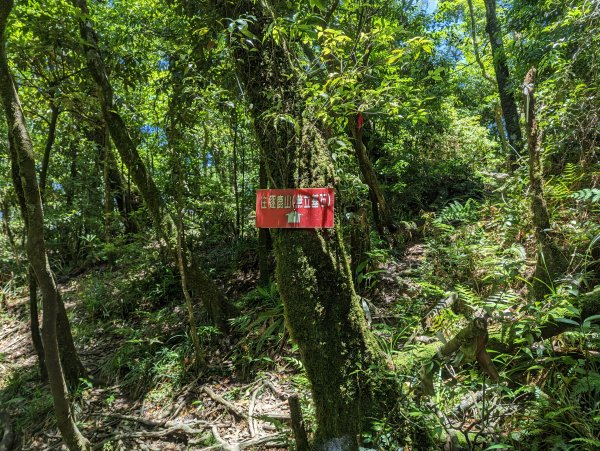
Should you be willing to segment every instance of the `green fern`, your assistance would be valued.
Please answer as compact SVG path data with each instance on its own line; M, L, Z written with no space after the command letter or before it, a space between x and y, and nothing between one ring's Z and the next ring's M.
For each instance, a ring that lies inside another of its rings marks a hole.
M556 199L564 199L572 195L573 190L583 177L583 175L577 165L571 163L567 163L562 173L558 176L552 178L547 185L550 196Z
M600 374L594 372L590 372L589 374L581 378L579 378L573 388L573 395L580 395L586 393L592 394L593 393L600 394Z
M519 298L518 294L511 291L502 291L491 295L486 299L485 304L486 308L497 309L504 309L511 306L515 305Z
M571 196L574 200L593 203L600 203L600 189L594 188L585 188L571 194Z
M441 223L462 223L477 220L479 215L479 203L470 197L464 204L456 201L448 205L441 210L434 222Z
M459 299L462 303L467 309L474 310L482 305L483 301L472 289L460 284L455 287L457 292L459 296Z

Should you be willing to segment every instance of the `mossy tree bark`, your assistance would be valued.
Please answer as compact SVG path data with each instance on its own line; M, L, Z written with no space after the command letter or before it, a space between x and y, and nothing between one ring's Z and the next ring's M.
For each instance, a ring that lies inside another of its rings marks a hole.
M176 247L177 243L173 238L173 232L175 228L175 221L164 207L159 190L138 151L137 146L132 139L124 122L113 100L113 90L106 71L103 59L98 47L98 39L89 17L89 12L86 0L72 0L73 4L82 11L82 16L79 25L84 50L89 70L98 89L98 95L103 116L110 133L113 142L128 169L144 200L156 229L168 249L173 261L178 262ZM215 325L222 330L228 330L227 320L235 314L235 310L231 304L227 302L221 291L196 263L188 274L190 288L204 301Z
M358 436L364 425L366 415L376 415L376 399L382 379L377 377L377 368L383 368L385 362L368 329L353 283L349 265L339 231L335 228L330 230L272 229L276 262L276 277L285 310L286 324L293 340L298 344L311 386L317 415L316 449L358 450ZM257 37L258 51L248 52L232 43L238 73L248 100L253 106L255 130L263 155L272 188L321 187L334 185L333 167L324 138L311 119L309 110L299 95L299 80L291 62L293 57L288 51L285 43L277 44L267 30L275 15L287 16L286 2L280 1L265 4L249 1L231 3L219 0L215 4L221 17L257 17L250 29ZM281 121L281 116L292 120Z
M566 263L552 236L550 219L544 195L541 158L541 151L542 135L536 118L534 89L536 70L532 67L524 78L524 96L527 125L527 131L529 162L529 178L532 216L537 250L536 266L532 282L531 293L534 298L540 300L551 291L554 279L564 268Z
M79 379L86 376L86 371L77 353L74 343L71 327L62 297L59 291L57 299L58 303L57 307L58 311L56 328L61 360L63 371L67 384L71 388L75 388L79 383ZM53 98L51 100L51 116L44 150L39 187L43 204L50 161L50 157L56 134L57 121L60 111ZM34 310L37 317L37 282L35 278L30 279L30 303L32 310L32 332L34 327L33 320ZM34 275L34 271L30 271L30 275Z
M522 135L519 123L519 116L514 95L511 91L510 80L510 76L502 35L502 30L497 18L496 7L496 0L484 0L486 11L486 30L490 40L496 79L502 110L506 126L506 130L508 135L508 140L513 149L509 156L511 167L515 168L517 153L522 150Z
M17 161L15 165L19 168L19 173L26 205L27 219L27 256L34 271L42 294L43 304L43 324L42 335L46 365L57 423L64 441L70 450L86 450L91 449L88 441L82 436L73 419L67 396L67 390L60 359L56 328L59 303L59 293L50 267L46 250L44 232L44 219L41 195L37 179L32 143L25 122L19 99L9 68L5 50L5 35L6 23L13 6L13 0L5 0L0 5L0 94L4 108L10 137L9 142Z

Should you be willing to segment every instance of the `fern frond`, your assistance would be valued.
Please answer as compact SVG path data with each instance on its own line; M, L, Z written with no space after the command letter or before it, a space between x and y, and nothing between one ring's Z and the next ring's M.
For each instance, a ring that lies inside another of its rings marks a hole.
M588 202L593 203L600 203L600 189L594 188L586 188L575 192L571 196L572 198L578 201Z
M468 307L473 310L482 305L483 301L473 290L463 285L459 284L455 287L460 299L466 307Z

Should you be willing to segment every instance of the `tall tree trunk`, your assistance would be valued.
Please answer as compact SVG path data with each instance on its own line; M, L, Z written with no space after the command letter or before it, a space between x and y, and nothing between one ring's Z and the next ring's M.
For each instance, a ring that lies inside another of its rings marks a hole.
M62 367L67 384L71 389L78 386L80 378L86 377L86 371L79 357L75 347L70 324L61 294L58 293L57 320L56 327ZM42 201L43 203L48 174L51 151L55 140L57 123L60 110L52 98L51 103L51 117L47 134L41 171L40 172L40 184L39 184ZM29 289L33 292L30 295L30 305L33 310L34 307L33 302L37 297L37 280L30 278L34 276L33 271L30 271ZM74 149L70 172L71 178L71 183L74 184L77 176L76 161L77 152L75 147ZM74 194L74 188L72 185L69 204ZM34 325L32 320L32 334L35 334ZM37 315L37 302L36 304L36 317Z
M495 79L488 74L479 51L479 44L477 38L476 24L474 11L473 0L468 0L471 35L475 59L480 68L482 75L497 91L498 85ZM502 106L498 103L496 103L494 109L494 116L503 152L507 159L510 167L511 163L511 159L514 152L509 146L506 135L506 129L503 122L502 111Z
M5 50L5 30L8 17L13 6L13 0L5 0L0 5L0 94L5 110L9 134L9 144L18 158L17 162L27 209L28 226L27 231L27 255L41 290L43 302L43 323L42 336L47 370L57 423L63 438L70 450L86 450L91 449L88 441L82 436L73 419L68 400L66 384L62 370L56 332L56 323L59 293L50 267L46 250L44 232L44 220L41 196L37 180L32 143L28 133L17 92L10 73Z
M363 141L363 130L359 126L355 117L348 118L348 125L351 135L351 139L363 181L369 188L371 195L371 200L376 202L373 208L378 210L377 218L381 220L383 224L388 230L392 234L397 231L397 226L394 224L392 214L387 202L373 166L368 155L367 149Z
M532 283L531 293L535 299L540 300L551 291L554 278L561 273L566 263L552 237L550 219L544 196L541 159L541 151L542 135L536 117L534 90L536 70L532 67L528 72L524 80L525 106L527 125L531 206L537 250L537 261Z
M176 246L172 234L175 229L175 223L169 213L164 211L160 194L152 176L138 152L137 147L133 141L126 126L113 101L113 90L106 72L104 62L98 48L98 40L89 18L89 13L86 0L72 0L73 4L81 10L83 16L79 23L81 36L89 70L97 87L103 116L113 141L122 159L127 167L145 202L158 234L164 241L173 260L177 263ZM221 291L212 280L204 272L201 268L194 266L189 273L189 282L192 290L199 294L206 305L214 323L221 329L226 330L228 318L235 314L235 310L231 304L226 301Z
M75 348L70 325L63 301L59 293L57 297L58 305L57 309L58 313L56 326L58 342L64 375L69 387L77 387L80 378L85 377L86 373ZM39 360L41 378L45 381L46 373L44 366L44 355L38 317L37 292L37 281L35 272L30 264L28 271L29 301L32 340ZM14 150L12 169L12 178L24 223L27 232L29 228L29 220L24 189L18 167L16 150Z
M184 72L179 61L175 57L170 59L172 94L169 102L168 121L166 129L168 141L171 152L171 161L172 173L175 184L176 253L182 291L186 305L191 338L195 353L194 365L199 369L205 366L205 358L200 343L197 330L197 324L194 311L194 304L191 291L188 287L189 273L188 256L189 252L185 237L184 216L184 169L180 160L185 160L183 148L184 138L183 131L186 125L184 112L189 104L184 89Z
M77 352L74 343L70 324L62 298L58 292L57 298L58 306L57 305L56 331L62 366L64 376L69 387L73 388L77 386L81 377L86 377L86 372ZM31 266L28 270L29 301L32 339L38 356L41 378L45 381L47 374L44 364L44 353L38 318L37 290L38 284L34 270ZM56 118L51 120L43 157L48 159L42 167L40 178L40 195L43 204L43 198L49 165L49 158L55 137ZM15 163L12 168L13 183L26 229L28 231L29 223L25 195L18 167L15 153Z
M512 168L515 168L518 153L522 151L522 136L519 121L519 116L514 96L511 90L510 81L510 76L503 41L501 27L497 20L496 7L496 0L484 0L486 11L486 30L489 36L492 52L496 78L502 110L508 135L508 140L513 149L509 156L509 160Z
M317 417L316 449L358 450L358 436L364 426L366 414L376 415L376 398L389 400L389 396L376 397L382 379L367 376L365 369L382 367L385 363L368 329L353 283L349 265L339 231L336 227L330 230L290 229L272 229L277 266L276 276L285 311L286 324L294 341L298 344L311 386ZM259 51L246 53L239 45L233 48L238 74L251 104L257 138L263 153L272 188L316 187L333 186L333 167L322 134L311 121L299 94L299 88L285 43L275 43L267 30L275 12L285 17L289 13L283 1L271 2L270 6L250 1L236 2L231 11L227 2L221 1L216 6L221 17L253 16L257 19L251 26ZM293 118L296 124L275 124L265 117L267 112L273 113L273 98L280 99L278 114Z

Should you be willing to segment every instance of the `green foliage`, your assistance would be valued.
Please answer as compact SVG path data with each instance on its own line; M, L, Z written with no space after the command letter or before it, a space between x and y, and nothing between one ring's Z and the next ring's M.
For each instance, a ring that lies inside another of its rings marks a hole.
M351 225L347 219L360 208L373 213L372 197L357 162L350 128L360 113L362 138L396 224L418 223L402 236L371 237L372 249L354 271L357 292L388 295L372 304L382 315L372 324L372 338L390 362L404 360L397 368L361 368L381 386L393 381L404 388L387 412L371 414L363 445L379 449L434 447L451 432L468 448L596 449L599 445L598 315L581 318L581 298L596 294L600 280L600 199L598 154L600 105L600 10L595 2L581 0L497 2L515 98L519 100L522 77L532 64L539 69L536 87L546 199L551 218L548 232L568 262L544 299L527 296L539 246L531 222L527 151L517 148L519 167L508 175L496 118L498 102L483 1L474 0L474 30L465 0L440 0L435 14L425 14L418 2L325 2L269 2L270 13L259 19L243 9L263 2L229 2L231 17L219 17L202 2L129 1L88 2L119 110L150 174L157 182L165 213L173 213L180 192L189 265L202 267L241 309L227 337L207 323L207 310L198 302L198 336L207 355L208 373L248 379L261 371L281 370L303 394L311 389L297 346L290 346L277 285L256 289L257 245L253 212L261 159L269 159L270 143L258 142L256 130L289 131L290 149L302 150L301 131L311 121L327 143L327 152L335 168L336 218L344 239ZM44 197L45 232L51 267L60 283L83 274L64 297L73 313L78 348L102 354L92 363L100 378L118 385L130 395L166 404L190 377L191 338L187 332L179 275L151 224L138 188L108 137L77 35L77 10L64 0L18 2L7 32L7 51L35 149L36 162L41 163L49 133L52 107L59 111ZM509 352L492 353L502 381L491 387L476 365L447 362L434 376L436 397L432 404L417 396L419 347L408 341L419 335L452 337L475 312L488 314L490 339L512 346ZM24 226L12 184L4 121L0 121L0 202L3 208L0 238L0 302L14 301L26 279ZM40 418L51 418L51 399L29 373L2 374L1 404L16 414L17 433L29 436ZM271 58L286 57L281 66L298 103L290 106L274 86L244 86L244 74L234 71L236 61L259 54ZM422 240L426 253L418 269L393 273L402 240L409 245ZM307 395L301 405L311 431L317 426L314 405ZM486 381L486 395L464 410L458 409L464 398L481 391ZM570 330L542 341L540 331L548 326ZM117 393L111 389L101 401L111 410L117 404ZM265 114L257 117L251 100L263 96ZM452 309L439 303L451 291L459 296ZM96 388L85 382L75 397L84 399ZM384 267L393 272L382 284ZM475 36L479 59L474 52L471 30ZM223 341L236 344L223 350Z
M572 198L578 201L594 203L600 203L600 189L590 188L586 188L573 193L571 195Z
M246 312L231 321L234 330L242 337L233 356L234 361L238 364L243 377L249 376L251 372L270 366L274 363L274 357L273 350L282 348L285 343L285 331L284 310L276 284L272 283L267 287L259 287L247 294L242 300L246 307Z
M470 198L463 204L455 201L442 209L437 216L436 221L444 223L452 223L471 222L478 219L479 211L479 205L475 200Z

